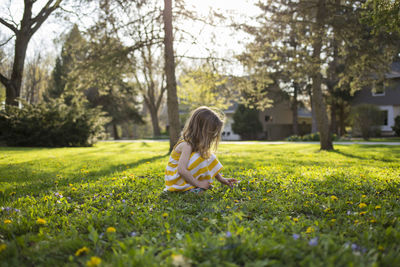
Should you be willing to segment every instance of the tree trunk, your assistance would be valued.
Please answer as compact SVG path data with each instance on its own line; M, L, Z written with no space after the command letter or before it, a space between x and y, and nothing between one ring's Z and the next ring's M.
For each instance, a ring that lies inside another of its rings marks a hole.
M316 117L316 113L313 99L312 92L310 89L309 95L311 104L311 114L312 118L311 133L315 133L318 132L317 122Z
M179 111L177 93L176 84L174 55L173 44L172 12L172 0L164 0L164 10L163 15L165 38L164 36L165 56L165 69L167 85L167 96L168 118L169 125L170 145L170 152L173 148L178 141L180 136L180 132Z
M298 84L296 83L293 84L294 92L292 106L292 112L293 120L292 118L293 124L293 133L294 135L298 135L299 134L298 125L298 89L299 91Z
M315 108L317 123L320 134L320 150L332 150L333 146L331 136L329 129L329 122L327 114L326 106L324 100L321 87L322 83L321 66L321 61L322 39L324 35L324 22L326 10L326 5L325 0L319 0L318 5L316 21L316 27L314 33L315 34L312 43L313 50L312 59L314 64L312 74L312 82L313 80L312 89L313 103Z
M330 132L333 134L338 134L337 119L336 113L337 109L337 107L336 103L332 103L330 107L331 117Z
M153 131L153 137L157 137L161 135L160 126L159 128L158 110L157 111L156 107L150 105L148 106L151 118Z
M29 33L22 31L20 31L16 36L15 44L14 59L11 77L9 81L8 85L6 85L6 104L9 105L18 106L18 101L16 101L16 98L20 97L21 86L24 67L24 63L26 55L26 52L30 38L31 37Z
M339 107L339 134L340 136L344 136L346 132L345 129L345 114L344 110L345 106L342 102Z
M113 128L114 141L115 140L120 140L120 137L118 133L117 124L113 122L112 124Z

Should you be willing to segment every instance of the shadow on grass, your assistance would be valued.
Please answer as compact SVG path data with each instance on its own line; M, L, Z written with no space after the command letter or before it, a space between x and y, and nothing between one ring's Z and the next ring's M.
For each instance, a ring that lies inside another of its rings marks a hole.
M370 156L364 157L357 155L346 152L344 152L340 150L331 150L330 153L333 153L341 155L347 157L362 160L372 160L384 162L388 162L392 163L397 161L394 160L385 158L378 158L375 156Z
M14 185L13 191L16 192L16 196L22 195L26 195L27 192L34 194L47 191L48 190L55 187L55 179L58 174L60 174L59 170L49 171L38 171L37 166L45 161L41 158L40 160L25 162L17 164L6 164L0 165L0 183L17 183L20 185ZM58 189L67 186L71 183L75 183L83 181L88 182L100 180L102 178L113 175L116 172L120 172L129 168L134 168L142 164L149 162L153 162L167 156L167 154L163 154L152 157L144 158L136 161L116 164L110 166L108 165L96 171L92 171L84 177L77 169L70 173L63 174L64 178L59 180Z

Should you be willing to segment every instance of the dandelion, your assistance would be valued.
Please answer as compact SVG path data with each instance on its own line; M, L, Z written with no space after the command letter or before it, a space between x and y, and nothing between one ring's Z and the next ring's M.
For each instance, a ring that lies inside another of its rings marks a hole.
M375 210L381 209L381 206L380 205L376 205L375 208Z
M306 233L311 233L315 231L314 228L310 227L308 227L306 231Z
M318 237L314 237L316 238L313 238L307 243L311 246L317 246L318 244Z
M360 203L359 205L359 209L360 207L361 209L367 207L367 204L365 203Z
M162 216L163 217L165 218L168 217L168 213L163 213Z
M297 218L293 218L294 223L295 222L298 222L300 220Z
M333 211L329 208L327 208L323 211L326 213L332 213Z
M118 179L117 178L114 177L110 180L114 181Z
M116 232L116 228L112 227L108 227L106 230L107 233L115 233Z
M334 195L333 195L330 197L332 201L335 201L339 199Z
M355 220L354 223L354 224L358 224L359 222L359 220Z
M83 254L86 254L90 251L89 248L88 248L85 246L81 248L76 251L75 256L79 256Z
M89 261L86 262L86 265L89 267L95 267L99 265L100 265L101 261L102 260L98 257L95 256L91 257Z
M131 215L134 215L134 213L135 212L131 211Z
M42 225L44 225L48 222L44 219L40 218L38 218L36 222L36 223Z
M362 216L366 214L368 212L364 211L362 212L360 212L359 215Z
M351 201L346 201L346 204L352 205L354 203Z
M336 219L331 219L331 223L335 223L336 221Z
M371 223L376 223L376 220L375 219L371 219L370 222Z
M7 219L5 221L4 219L4 224L10 224L13 222L11 220Z
M76 191L78 190L74 187L72 187L71 189L72 191Z
M169 229L167 229L166 232L168 234L170 234L171 233Z
M5 244L0 244L0 252L4 251L7 247L7 245Z
M272 189L269 189L265 192L269 193L272 192Z
M298 234L293 234L292 236L294 240L298 240L300 237L300 235Z
M267 198L263 198L264 203L266 200L267 202Z

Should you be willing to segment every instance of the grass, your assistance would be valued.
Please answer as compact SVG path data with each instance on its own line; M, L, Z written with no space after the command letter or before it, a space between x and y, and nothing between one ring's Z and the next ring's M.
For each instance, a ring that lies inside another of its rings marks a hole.
M0 248L0 266L160 266L291 266L295 265L318 266L400 266L399 187L400 148L391 146L336 145L334 152L319 152L318 145L306 144L266 145L260 144L225 144L220 146L218 157L225 167L223 175L241 180L240 185L232 189L215 184L214 188L202 195L163 193L163 174L167 159L168 142L146 143L102 143L90 148L0 148Z

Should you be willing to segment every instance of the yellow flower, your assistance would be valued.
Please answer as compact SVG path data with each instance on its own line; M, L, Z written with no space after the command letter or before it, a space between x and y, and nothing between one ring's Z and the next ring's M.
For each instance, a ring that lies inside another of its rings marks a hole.
M228 205L228 206L225 207L228 209L232 208Z
M367 204L363 203L360 203L359 206L359 208L363 208L367 207Z
M235 203L239 203L239 200L235 199L234 201Z
M168 213L163 213L162 215L165 219L168 215Z
M355 220L354 223L354 224L358 224L359 222L359 220Z
M366 195L362 195L362 198L366 198Z
M379 247L378 245L378 250L383 251L384 249L384 248L381 244Z
M381 206L380 205L376 205L375 207L376 211L377 209L381 209Z
M333 223L336 222L336 219L331 219L332 224Z
M72 191L76 191L77 189L74 187L71 188Z
M366 214L368 212L364 211L362 212L360 212L359 215L362 216Z
M339 199L334 195L332 195L331 198L332 201L335 201Z
M267 198L263 198L263 201L267 201Z
M7 247L7 245L5 244L0 244L0 252L4 251Z
M273 190L271 189L269 189L265 192L269 193Z
M38 218L36 222L38 224L45 225L47 222L45 219L39 218Z
M85 254L89 252L89 248L88 248L85 246L81 248L76 251L75 256L79 256L83 254Z
M326 213L332 213L333 211L329 208L327 208L323 211Z
M112 227L108 227L106 230L107 233L112 233L116 232L116 228Z
M206 221L210 220L209 219L205 217L201 219L206 222Z
M170 230L167 229L166 232L168 234L172 233L170 231Z
M306 231L306 233L311 233L315 231L314 228L310 227L308 227Z
M134 215L134 213L135 212L131 211L131 215Z
M13 222L10 220L6 219L5 221L4 219L4 224L10 224Z
M251 197L248 196L248 199L251 200Z
M351 201L346 201L346 204L350 204L350 205L354 203Z
M118 179L117 178L114 177L110 180L114 181Z
M371 219L370 222L372 223L376 223L376 220L375 219Z
M293 218L294 223L295 222L298 222L300 220L297 218Z
M102 260L98 257L95 256L91 257L89 261L86 262L86 265L89 267L95 267L99 265L100 265L101 261Z

